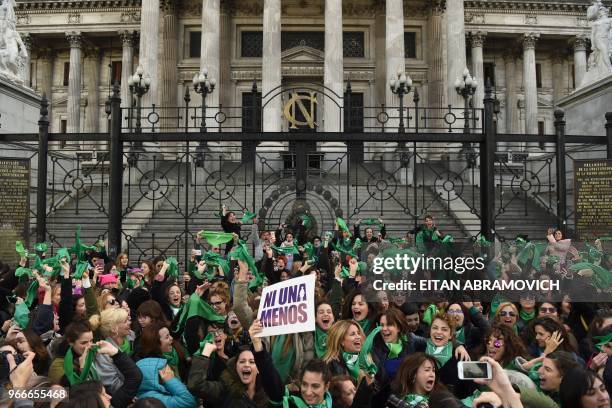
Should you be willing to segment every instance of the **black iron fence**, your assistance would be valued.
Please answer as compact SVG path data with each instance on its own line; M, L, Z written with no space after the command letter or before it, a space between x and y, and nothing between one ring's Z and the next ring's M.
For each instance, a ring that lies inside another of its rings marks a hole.
M309 213L313 221L306 233L312 236L333 230L335 217L341 216L352 222L364 218L383 218L389 237L399 238L417 225L425 214L433 214L443 231L465 241L481 234L488 238L511 239L521 232L541 237L548 226L556 225L571 234L573 223L573 160L580 158L612 157L612 114L607 115L606 136L566 136L562 112L556 113L555 135L503 135L494 133L495 101L487 91L484 110L419 108L418 97L400 115L398 108L366 108L350 113L342 133L285 132L268 134L252 130L260 126L257 102L251 111L207 108L205 118L218 124L216 131L202 132L202 108L198 107L165 108L140 108L140 125L137 130L134 109L122 110L117 87L110 105L111 132L99 134L49 134L46 106L42 106L38 135L0 135L1 157L26 157L32 162L32 240L50 242L53 249L70 243L77 225L81 225L84 241L107 238L111 255L125 249L133 259L169 254L185 260L193 246L194 234L201 229L220 230L219 209L223 203L235 211L248 210L257 213L259 229L274 229L280 224L297 224L302 214ZM544 143L545 150L529 153L524 150L525 143ZM385 126L390 123L397 127L401 115L406 133ZM250 227L244 226L243 235L251 234ZM504 145L504 152L498 152L495 144ZM357 119L364 127L353 126Z

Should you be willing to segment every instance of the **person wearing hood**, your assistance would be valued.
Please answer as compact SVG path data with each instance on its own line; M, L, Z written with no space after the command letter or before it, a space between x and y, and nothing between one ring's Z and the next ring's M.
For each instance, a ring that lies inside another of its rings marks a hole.
M142 399L151 397L159 400L167 408L192 408L196 406L196 401L185 385L176 377L173 370L165 358L155 357L147 357L137 362L138 367L142 373L142 381L138 390L137 398Z

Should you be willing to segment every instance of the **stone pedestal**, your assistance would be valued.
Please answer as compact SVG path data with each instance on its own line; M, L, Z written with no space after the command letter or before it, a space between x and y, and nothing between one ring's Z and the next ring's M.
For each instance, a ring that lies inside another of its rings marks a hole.
M0 78L0 134L19 133L38 133L38 125L41 97L32 90L24 86L15 84L1 77Z
M565 111L566 130L566 134L571 135L605 135L605 112L612 110L612 74L605 78L601 79L575 91L571 94L559 100L557 106Z

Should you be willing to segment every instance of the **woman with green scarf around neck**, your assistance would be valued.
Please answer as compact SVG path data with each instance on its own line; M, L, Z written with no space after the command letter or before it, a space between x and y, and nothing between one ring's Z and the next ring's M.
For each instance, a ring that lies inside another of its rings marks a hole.
M527 292L521 294L519 301L520 307L519 314L519 318L517 322L517 329L519 334L523 333L522 332L537 315L535 297L531 292Z
M517 325L519 313L518 309L514 303L510 302L502 302L494 313L493 322L500 323L506 325L512 329L516 334L519 334Z
M270 405L286 408L332 408L332 399L329 389L332 376L328 366L320 359L309 360L305 364L300 374L299 381L299 392L292 393L285 386L269 354L265 351L261 338L257 336L263 328L259 320L255 320L250 328L249 333L253 343L253 348L257 369L261 377L264 390L270 399Z
M440 381L444 384L460 399L469 396L475 390L475 386L473 382L459 379L457 365L459 360L470 360L469 355L463 346L454 344L454 321L449 315L441 313L437 313L433 319L431 326L429 340L428 338L425 353L435 358L438 363Z
M355 288L346 296L342 316L346 320L352 320L358 323L366 336L375 328L374 320L377 312L374 304L367 302L365 296L360 288Z
M316 324L314 338L315 352L316 358L321 358L325 355L327 348L327 343L328 331L334 323L335 319L331 305L325 301L317 305L315 309L316 312L316 316L315 320Z
M414 353L404 359L400 366L396 377L391 386L394 394L401 399L411 408L418 407L429 403L429 396L434 389L438 387L437 363L436 359L424 353Z
M490 325L479 310L474 307L472 302L465 302L461 303L453 303L448 306L447 313L451 316L455 323L455 339L457 343L465 345L467 349L471 349L479 345L483 335L488 331Z
M173 339L168 328L164 323L156 322L145 327L139 339L138 348L134 356L138 360L151 357L156 358L166 358L169 367L175 372L175 377L182 379L187 379L188 370L185 351L181 344Z

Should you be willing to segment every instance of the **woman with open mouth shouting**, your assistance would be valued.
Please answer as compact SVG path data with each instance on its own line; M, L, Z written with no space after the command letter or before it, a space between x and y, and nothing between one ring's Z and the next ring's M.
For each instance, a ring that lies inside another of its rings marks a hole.
M317 305L315 309L316 313L316 324L314 337L315 353L317 358L321 358L325 355L327 348L327 343L328 331L335 322L335 318L333 312L332 307L329 303L323 302Z
M262 326L259 320L255 320L249 331L251 335L257 368L261 374L263 386L273 405L282 406L286 408L299 408L303 407L322 408L332 408L333 404L332 397L329 391L332 374L327 364L319 359L310 360L306 362L299 378L299 392L290 392L289 388L285 386L268 352L264 349L261 338L255 336L262 331Z
M437 364L436 359L424 353L415 353L404 359L392 384L394 394L407 403L407 407L417 407L429 403L429 396L434 389L438 387Z
M359 324L365 335L367 335L374 329L375 325L374 323L377 312L374 304L366 301L366 296L358 287L347 295L342 314L343 319L351 319Z
M455 342L454 320L447 314L438 313L433 319L430 330L430 336L426 343L426 354L434 357L438 364L440 381L444 384L459 398L464 398L471 394L475 389L475 385L472 381L460 380L458 377L458 371L457 364L459 360L464 361L469 361L470 357L464 346Z

